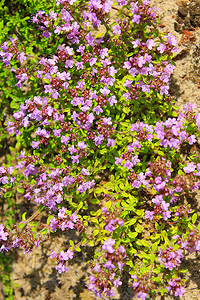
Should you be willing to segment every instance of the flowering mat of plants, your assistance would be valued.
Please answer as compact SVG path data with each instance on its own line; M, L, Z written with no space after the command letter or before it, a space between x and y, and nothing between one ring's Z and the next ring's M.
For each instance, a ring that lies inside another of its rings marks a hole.
M199 261L200 241L199 207L200 163L200 1L164 1L94 0L41 0L14 0L8 3L2 0L0 10L1 43L0 48L0 93L1 149L0 184L1 208L0 239L1 295L2 299L152 299L200 299Z

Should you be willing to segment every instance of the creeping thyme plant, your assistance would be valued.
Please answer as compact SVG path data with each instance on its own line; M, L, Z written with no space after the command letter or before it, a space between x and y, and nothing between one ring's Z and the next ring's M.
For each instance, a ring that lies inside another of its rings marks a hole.
M19 97L14 112L8 119L6 124L8 133L17 140L15 157L0 167L1 194L8 197L17 190L26 201L37 205L38 209L28 220L23 214L21 223L13 225L0 224L1 253L17 247L23 248L25 253L31 252L34 247L39 247L46 235L75 229L82 240L77 244L71 240L69 249L61 248L59 254L52 250L51 257L57 261L56 271L60 274L69 270L68 261L73 259L74 251L82 251L82 245L88 244L95 249L94 259L87 263L91 274L88 280L88 288L98 297L115 297L116 288L122 285L121 277L124 271L129 277L129 284L139 299L152 299L158 295L170 294L181 297L185 291L185 280L180 264L186 255L200 250L200 226L197 226L197 215L188 202L190 194L200 187L200 159L198 141L200 130L200 114L195 112L195 104L187 104L181 112L175 105L175 99L169 93L170 76L174 69L173 56L176 51L176 39L170 34L160 34L157 27L158 20L156 8L150 6L149 1L109 0L52 0L45 12L45 7L32 16L31 21L38 32L34 50L29 44L19 40L17 36L11 36L1 46L0 58L15 80L13 84L16 95L23 91L25 85L29 85L28 97ZM32 221L42 210L47 212L47 224ZM109 21L111 10L116 12L117 16L114 22Z

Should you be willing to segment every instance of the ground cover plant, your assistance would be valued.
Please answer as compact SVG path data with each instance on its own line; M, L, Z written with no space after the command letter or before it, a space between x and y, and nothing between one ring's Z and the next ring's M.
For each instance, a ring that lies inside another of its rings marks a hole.
M48 4L45 0L43 1L9 0L11 1L1 0L0 3L0 45L10 36L17 33L20 43L26 46L26 52L31 58L34 53L34 48L37 44L37 52L39 56L41 50L43 54L48 50L48 45L47 41L43 41L43 43L38 43L38 33L35 24L30 21L31 16L45 6L48 10ZM24 89L16 89L15 83L17 82L15 77L5 65L1 59L0 62L0 149L2 157L6 154L6 159L5 161L10 159L10 154L15 151L14 147L15 143L14 138L10 139L5 128L5 121L8 115L14 113L15 110L19 103L24 101L26 97L29 97L29 86L25 86ZM0 255L0 280L4 286L4 293L7 299L12 299L13 290L10 279L12 258L13 258L13 252L2 252ZM12 197L9 193L0 199L1 206L4 219L9 226L13 225L17 221L19 210L19 206L16 202L16 193L12 193Z
M130 278L129 283L139 299L152 299L157 295L169 294L182 297L185 290L185 270L181 269L181 261L191 253L200 250L200 227L197 223L197 215L188 202L189 195L199 188L200 160L198 139L200 128L200 114L195 112L195 105L187 104L181 112L175 105L175 100L169 93L170 76L174 69L173 54L177 51L175 38L170 34L160 34L157 28L158 20L156 8L150 6L149 1L132 1L120 0L116 2L109 0L73 1L56 0L48 3L48 7L38 11L31 19L33 23L35 42L12 35L1 46L0 55L6 71L12 79L13 114L6 120L7 132L16 138L15 156L9 158L8 163L0 167L1 194L8 200L16 190L21 193L25 201L36 204L38 208L33 215L28 218L23 213L22 221L15 224L9 222L0 225L1 252L8 251L18 247L23 248L26 255L35 247L39 247L45 238L59 231L75 230L80 237L80 241L69 240L70 246L67 250L60 245L59 254L52 250L51 258L57 261L56 271L60 274L69 270L68 261L73 259L75 251L82 251L82 245L87 244L95 249L94 260L88 263L91 275L88 281L88 287L98 297L113 297L118 287L122 284L121 277L124 271ZM109 23L110 9L118 10L118 18L114 23ZM33 220L46 210L48 216L46 223ZM104 33L94 32L100 25L104 27ZM30 89L24 95L23 90L28 84Z

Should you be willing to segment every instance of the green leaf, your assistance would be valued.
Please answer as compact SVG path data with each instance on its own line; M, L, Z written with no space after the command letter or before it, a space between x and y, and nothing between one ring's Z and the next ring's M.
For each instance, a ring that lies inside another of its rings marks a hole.
M112 206L112 202L110 200L106 202L105 207L109 208L108 209Z
M18 226L19 229L21 229L26 225L24 223L20 223Z
M78 212L83 206L83 201L81 201L78 206L77 208Z
M167 291L167 289L165 288L161 288L160 290L161 296L164 296Z
M144 229L144 227L140 226L137 224L135 227L135 231L139 233L141 233Z
M82 245L83 244L87 242L87 238L83 238L81 241Z
M43 235L47 234L47 228L44 228L39 232Z
M159 234L154 234L150 236L150 239L155 242L155 241L159 242L161 237L161 235Z
M140 268L140 270L141 274L145 274L149 272L151 268L151 265L147 267L143 266Z
M157 250L158 244L157 242L153 244L152 247L152 252L155 252Z
M70 239L69 244L72 246L74 246L74 242L71 240Z
M129 255L133 256L136 252L137 254L137 250L133 248L132 248L128 250Z
M126 265L130 266L132 269L134 267L133 262L132 260L128 260L130 261L126 262Z
M148 248L150 248L150 244L146 241L145 240L141 240L142 245Z
M3 196L6 198L10 198L12 196L13 192L11 190L10 192L6 192Z
M142 246L142 242L139 240L137 240L136 243L138 246Z
M129 238L130 236L131 240L135 240L136 236L137 238L138 233L136 232L129 232L128 235Z
M81 248L78 246L77 248L76 246L76 251L79 252L81 252Z
M179 272L184 273L188 272L188 269L183 269L179 270Z
M36 222L32 222L28 224L33 227L38 225L38 224L37 220Z
M192 217L192 222L194 225L197 219L197 213L194 213Z
M17 191L20 193L24 193L26 191L22 188L17 188Z
M26 221L26 216L27 212L24 212L22 215L22 220L25 221Z
M99 204L100 201L96 198L95 200L94 198L89 200L91 202L89 203L95 204Z
M157 277L152 277L151 280L158 283L159 284L161 284L161 278Z
M94 242L90 240L89 239L88 244L93 247L94 246Z
M144 216L144 210L142 209L140 210L135 210L135 213L140 217Z
M136 223L137 219L136 218L132 218L132 219L124 223L124 225L126 225L130 226Z
M160 274L162 272L162 268L160 267L161 268L158 267L156 268L154 268L153 271L155 274Z
M96 229L93 231L93 236L94 236L98 235L99 231L100 230Z

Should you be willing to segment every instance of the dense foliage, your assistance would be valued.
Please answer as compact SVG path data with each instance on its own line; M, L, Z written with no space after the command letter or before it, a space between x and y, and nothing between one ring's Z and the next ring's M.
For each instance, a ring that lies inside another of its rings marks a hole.
M15 157L10 157L9 162L0 167L1 192L8 200L16 190L22 194L24 201L38 204L38 209L28 220L23 214L21 224L0 224L1 252L21 246L26 254L39 245L46 236L58 231L76 230L81 238L77 245L71 239L69 249L61 249L59 254L52 250L51 258L58 260L56 268L59 274L68 271L67 261L73 259L74 251L82 251L82 244L88 244L96 249L94 261L88 262L91 272L87 287L99 297L104 295L108 298L115 295L116 288L122 284L120 279L123 271L130 275L130 283L139 299L150 299L158 294L172 293L176 296L182 296L184 292L185 280L181 273L180 263L185 256L200 249L200 226L196 227L197 214L192 210L188 201L189 194L199 188L200 160L198 141L200 126L200 114L194 112L195 105L187 104L182 112L174 106L175 100L169 93L170 76L174 69L173 53L177 51L175 38L170 34L160 34L157 28L158 20L155 8L151 7L149 1L103 0L78 1L74 0L57 0L49 3L31 17L30 31L22 30L18 37L13 35L1 45L2 68L10 76L5 91L11 91L13 115L6 121L7 131L17 140ZM45 209L49 214L46 224L32 221ZM119 15L112 24L109 19L111 9L116 10Z

